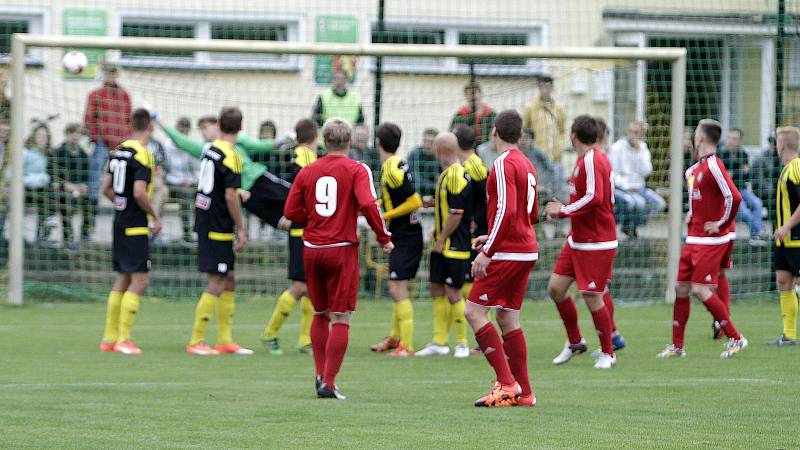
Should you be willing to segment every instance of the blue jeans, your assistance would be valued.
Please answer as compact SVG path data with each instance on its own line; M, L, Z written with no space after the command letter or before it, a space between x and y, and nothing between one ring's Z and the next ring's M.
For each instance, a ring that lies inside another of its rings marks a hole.
M663 198L651 189L644 188L639 190L628 190L616 189L614 194L616 203L615 214L617 220L625 230L634 229L638 226L644 224L647 216L663 211L666 207L666 203Z
M739 218L749 225L751 237L755 237L761 234L763 230L763 201L749 189L742 189L740 192L742 196L742 201L739 208Z

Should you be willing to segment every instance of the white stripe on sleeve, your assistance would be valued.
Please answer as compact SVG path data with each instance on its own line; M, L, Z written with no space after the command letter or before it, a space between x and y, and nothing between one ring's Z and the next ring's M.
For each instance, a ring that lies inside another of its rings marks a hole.
M708 166L715 179L724 198L724 212L722 218L717 222L720 224L727 222L730 217L730 214L732 210L733 196L729 186L717 162L717 157L712 155L708 160Z
M484 253L488 253L495 241L501 227L503 218L505 214L507 201L506 196L506 180L504 170L504 161L509 153L507 152L497 158L494 164L497 192L497 207L495 215L494 222L487 241L483 249Z
M561 211L562 213L569 214L576 212L587 205L593 200L595 193L595 179L593 159L594 154L594 150L590 149L583 158L586 175L586 191L583 197L582 197L573 203L568 205L562 206Z

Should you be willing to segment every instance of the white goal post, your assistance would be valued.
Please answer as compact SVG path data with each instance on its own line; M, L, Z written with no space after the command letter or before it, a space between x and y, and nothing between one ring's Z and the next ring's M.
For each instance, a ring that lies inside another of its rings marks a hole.
M327 43L188 39L125 37L96 37L20 34L13 34L12 39L12 92L10 165L11 180L22 180L23 162L22 156L25 102L25 55L28 48L37 47L60 48L84 48L164 52L187 51L254 53L273 54L378 56L487 58L534 58L572 60L668 61L671 65L670 170L669 181L670 185L667 284L665 296L668 302L674 301L674 287L677 274L682 224L683 143L686 74L686 50L681 48L575 47L559 47L450 45L336 44ZM22 182L11 182L10 187L10 232L8 260L9 283L8 300L10 304L19 305L23 302L24 240L24 190Z

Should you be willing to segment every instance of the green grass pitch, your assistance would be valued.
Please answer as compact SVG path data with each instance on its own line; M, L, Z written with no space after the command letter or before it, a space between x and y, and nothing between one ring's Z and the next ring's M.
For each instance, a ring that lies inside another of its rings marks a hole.
M731 360L720 360L721 342L710 340L709 314L695 302L687 334L687 359L660 361L654 357L670 339L671 307L659 304L618 306L618 322L630 346L619 353L619 365L611 371L594 370L586 354L559 368L549 363L563 345L564 331L551 303L527 303L522 316L528 341L530 371L539 402L536 408L477 409L470 403L487 391L494 377L481 355L458 361L451 357L398 359L371 353L367 346L386 334L390 303L361 302L353 323L349 350L338 382L348 401L316 400L313 388L312 357L288 351L282 358L264 354L258 339L273 302L243 302L238 305L234 335L240 343L259 349L255 357L193 357L183 352L192 324L194 303L143 303L134 332L135 341L145 350L139 358L98 352L104 317L103 304L33 304L22 308L0 307L0 447L113 448L503 448L800 448L800 431L796 417L800 395L800 348L770 348L763 344L781 331L778 301L734 303L734 319L752 346ZM416 346L424 345L431 334L430 303L416 303ZM293 349L298 329L298 314L291 315L280 335L287 350ZM582 329L593 347L597 344L587 309L579 304ZM216 331L212 326L208 333L212 342Z

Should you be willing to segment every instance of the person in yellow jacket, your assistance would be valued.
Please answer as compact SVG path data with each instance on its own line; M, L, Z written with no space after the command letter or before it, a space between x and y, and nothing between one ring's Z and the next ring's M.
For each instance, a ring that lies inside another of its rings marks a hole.
M566 121L564 110L555 101L553 97L553 78L545 75L538 78L539 97L526 107L523 117L523 127L533 129L535 138L535 145L544 151L551 161L559 162L562 150L566 142Z
M365 123L360 97L358 93L348 90L348 78L345 72L338 70L333 73L332 87L322 92L318 98L313 111L312 116L320 127L330 118L335 117L346 120L352 126Z

